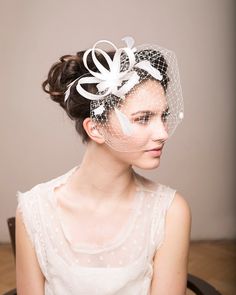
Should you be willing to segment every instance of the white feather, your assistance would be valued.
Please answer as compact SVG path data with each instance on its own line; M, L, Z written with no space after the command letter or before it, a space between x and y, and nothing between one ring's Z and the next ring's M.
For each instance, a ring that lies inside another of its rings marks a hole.
M123 133L126 135L131 135L133 130L132 131L132 127L131 123L126 115L116 108L115 107L115 112L116 114L122 129Z

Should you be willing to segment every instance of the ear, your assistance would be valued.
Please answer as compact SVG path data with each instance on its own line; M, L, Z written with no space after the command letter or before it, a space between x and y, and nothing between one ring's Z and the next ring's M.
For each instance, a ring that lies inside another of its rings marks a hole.
M83 127L86 132L91 139L96 142L100 144L104 143L105 141L104 136L100 133L98 128L95 122L93 122L91 118L87 117L89 118L84 119L83 123Z

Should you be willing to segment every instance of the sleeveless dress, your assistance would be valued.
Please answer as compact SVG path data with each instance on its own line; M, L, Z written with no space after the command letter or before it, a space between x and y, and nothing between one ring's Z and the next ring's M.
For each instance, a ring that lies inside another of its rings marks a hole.
M137 187L131 212L125 225L114 239L104 245L77 244L73 245L65 233L64 228L57 209L53 192L54 188L66 182L78 167L76 166L63 175L46 182L37 185L25 192L17 191L18 207L21 213L25 228L34 248L38 262L45 279L45 295L149 295L153 271L153 260L156 252L164 240L166 213L174 198L176 190L162 184L156 183L151 187L144 186L141 182L136 180Z

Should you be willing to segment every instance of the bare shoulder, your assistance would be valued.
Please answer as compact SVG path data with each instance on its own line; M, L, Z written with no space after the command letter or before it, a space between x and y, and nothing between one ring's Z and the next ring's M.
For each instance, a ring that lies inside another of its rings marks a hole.
M177 218L179 221L187 221L187 220L191 221L191 209L189 204L186 199L180 192L176 191L173 200L170 205L170 206L167 211L167 219L175 221ZM155 191L158 187L159 183L156 182L139 174L135 172L135 175L137 179L142 185L148 189ZM163 185L161 185L165 187L167 186Z
M166 213L166 217L165 232L162 244L158 248L154 258L154 271L152 283L152 290L151 295L158 294L186 294L186 287L188 267L189 246L191 229L191 210L189 205L185 198L180 193L176 191L173 199Z
M184 196L177 191L176 191L172 202L167 212L167 219L168 219L174 222L176 221L181 222L191 222L191 218L192 214L191 213L191 209L189 204Z

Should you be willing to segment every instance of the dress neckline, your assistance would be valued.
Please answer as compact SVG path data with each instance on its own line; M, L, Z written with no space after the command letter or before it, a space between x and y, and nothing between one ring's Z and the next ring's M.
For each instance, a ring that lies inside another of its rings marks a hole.
M99 245L88 243L82 243L82 242L74 244L71 240L65 229L65 225L63 225L59 211L57 207L57 201L56 196L54 193L54 189L67 182L77 170L81 166L77 165L64 174L58 177L51 187L50 192L50 198L53 202L54 210L55 208L55 214L63 237L71 249L76 252L82 252L90 254L100 253L101 252L111 250L121 245L127 238L131 232L135 224L136 219L140 213L143 198L144 194L143 189L143 185L137 177L135 172L133 170L134 180L136 185L136 189L134 193L134 199L131 205L130 213L125 223L116 235L109 241L101 245Z

